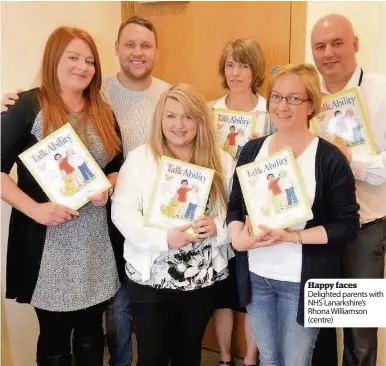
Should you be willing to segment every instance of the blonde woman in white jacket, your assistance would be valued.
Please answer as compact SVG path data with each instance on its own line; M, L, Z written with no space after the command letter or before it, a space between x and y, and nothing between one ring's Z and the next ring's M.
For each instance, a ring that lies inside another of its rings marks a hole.
M133 323L138 343L138 366L168 366L170 361L173 366L189 365L200 366L201 342L208 322L214 311L214 284L225 279L228 275L228 252L230 248L230 240L225 221L226 208L233 171L233 163L231 157L217 147L214 131L204 99L191 87L183 84L178 84L167 89L161 97L156 107L148 144L141 146L129 153L126 161L120 172L113 199L112 214L113 221L125 238L124 255L126 262L127 285L131 299ZM191 225L165 230L144 226L144 213L148 208L154 183L156 179L159 160L164 155L216 170L205 215L195 219ZM191 226L197 236L189 235L186 231Z

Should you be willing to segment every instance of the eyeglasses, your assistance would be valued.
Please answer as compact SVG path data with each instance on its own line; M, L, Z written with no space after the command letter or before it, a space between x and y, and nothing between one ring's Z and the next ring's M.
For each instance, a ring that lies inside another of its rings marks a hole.
M269 101L275 103L279 103L284 99L286 100L288 104L297 105L299 105L305 102L310 101L310 99L304 99L300 97L296 96L286 96L286 97L276 94L270 93L268 99L269 97Z

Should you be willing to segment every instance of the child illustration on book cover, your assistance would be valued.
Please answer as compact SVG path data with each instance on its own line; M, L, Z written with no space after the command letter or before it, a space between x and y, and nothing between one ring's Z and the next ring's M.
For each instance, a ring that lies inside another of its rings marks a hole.
M277 176L272 173L267 174L268 186L267 186L269 193L269 199L267 205L261 207L261 213L266 216L270 215L271 211L270 207L273 206L273 212L277 214L283 211L291 208L295 206L299 203L296 193L295 189L295 185L291 178L290 178L285 170L279 172Z
M195 217L195 213L200 201L199 188L197 185L193 185L190 189L188 179L184 179L180 181L180 185L175 192L168 201L168 204L161 204L161 213L165 216L172 218L183 219L193 221ZM168 187L164 186L164 192L167 196L170 190Z
M236 132L236 130L235 126L231 125L229 129L229 132L226 137L223 149L230 154L234 160L236 156L236 138L238 134L238 132Z
M64 186L61 192L64 196L69 196L73 195L78 191L79 187L74 183L75 179L73 177L74 171L75 173L75 168L70 164L68 160L68 156L64 156L57 152L54 156L55 161L59 162L58 163L58 167L62 175Z
M171 158L162 156L157 177L155 181L151 199L151 203L145 215L145 222L147 226L155 226L163 228L168 228L191 223L197 216L201 215L205 208L204 201L207 201L211 186L214 172L213 170L187 163Z
M198 206L199 202L199 187L194 185L190 191L188 193L188 206L185 213L185 219L193 221L195 217L195 212Z
M240 128L236 137L237 150L236 153L235 159L238 160L240 156L242 150L245 145L248 141L248 139L243 128Z
M334 117L328 121L328 132L349 147L364 143L364 138L362 132L363 125L354 117L354 112L352 108L347 108L343 115L342 110L336 110L334 113Z
M351 137L349 141L351 141L353 145L354 144L359 144L364 142L364 140L361 129L363 128L363 125L359 122L357 120L354 116L354 111L350 108L346 109L346 114L344 119L347 127L350 131Z
M274 227L287 228L312 218L312 213L309 201L307 197L307 188L298 167L292 151L289 147L286 147L276 153L257 159L253 162L245 165L236 167L236 171L238 176L248 212L251 219L251 223L254 233L260 232L259 225L265 225L269 227Z
M267 180L269 181L268 185L268 189L270 193L271 201L273 205L275 213L279 213L281 211L282 207L281 208L282 194L283 192L279 184L280 177L276 177L271 173L267 175Z
M47 196L51 201L76 209L78 209L89 202L89 197L104 190L108 189L111 185L98 164L79 138L70 124L66 124L43 139L19 155L20 158Z
M298 204L298 200L295 191L295 185L292 180L288 177L288 175L286 171L281 171L279 174L280 179L279 183L281 187L282 187L286 194L287 202L287 207Z
M177 189L176 196L176 198L178 202L178 206L175 215L176 218L183 218L185 214L185 212L187 208L187 195L190 190L192 189L187 186L189 185L188 180L184 179L181 182L181 186Z
M88 166L86 160L80 157L80 155L76 153L71 146L66 149L65 154L61 153L56 153L54 156L54 160L58 163L58 167L60 171L63 183L63 188L62 186L61 193L65 196L71 196L78 192L81 187L89 182L95 176L91 171Z
M76 179L80 182L82 182L79 184L87 183L90 179L94 178L94 175L90 169L86 160L83 158L70 147L66 151L68 157L68 161L75 167L77 167L76 174Z

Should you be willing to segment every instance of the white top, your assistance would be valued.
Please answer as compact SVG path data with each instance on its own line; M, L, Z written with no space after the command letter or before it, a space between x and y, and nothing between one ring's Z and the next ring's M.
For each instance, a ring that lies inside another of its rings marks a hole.
M360 206L360 220L362 224L386 216L386 204L380 204L380 202L386 202L386 77L372 73L364 72L362 82L360 88L368 118L370 127L372 131L377 154L373 155L353 152L351 166L354 175L356 180L356 190L357 200ZM360 68L358 65L347 85L342 89L346 89L358 86L360 75ZM322 80L322 90L324 94L330 94L327 89L324 82Z
M68 162L75 168L83 164L85 161L80 155L74 152L73 151L72 155L68 155Z
M239 147L246 146L244 145L248 142L248 138L246 136L238 134L236 137L236 142L237 146L241 146Z
M199 196L196 190L192 189L187 193L187 198L188 202L192 204L197 205L199 201Z
M356 128L360 126L359 122L356 120L350 117L346 116L344 118L344 122L345 122L347 127L352 128Z
M133 91L126 88L120 83L116 75L105 78L102 87L102 92L116 117L121 132L123 145L123 151L125 158L128 152L147 142L148 134L148 128L152 119L158 101L161 95L170 85L162 80L152 77L152 82L149 88L143 91Z
M147 145L142 145L129 153L125 162L120 171L112 201L112 220L125 238L124 251L124 257L127 263L126 272L129 278L138 283L150 285L160 288L176 288L184 290L190 290L209 285L218 279L214 274L222 274L227 268L230 244L230 237L225 223L226 209L220 211L218 205L214 204L206 214L213 217L217 230L217 236L205 239L199 245L191 243L179 250L172 250L168 248L166 230L144 226L144 214L149 207L151 195L157 174L158 164L155 160L150 149ZM205 262L202 273L203 277L200 281L188 279L182 283L172 282L168 276L169 266L175 265L178 270L185 270L187 264L192 265L193 260L197 266ZM220 150L220 156L225 175L224 179L226 192L228 198L233 174L233 162L230 155ZM190 255L193 251L197 256Z
M280 177L279 185L284 189L289 189L293 187L294 187L294 185L292 181L289 177L285 176L287 177Z
M255 131L259 136L263 136L264 134L265 121L267 112L266 107L267 100L261 95L257 95L258 97L257 103L253 109L249 112L259 112L257 116L256 123ZM227 94L215 101L210 102L209 105L211 105L213 109L214 108L225 109L229 109L226 104L226 99L228 95L229 94ZM245 137L248 138L248 136ZM239 145L242 146L244 145Z
M275 280L294 282L300 282L301 278L302 256L302 245L291 242L284 242L271 246L253 249L248 251L249 261L249 267L250 271L260 276ZM306 191L312 205L314 200L316 187L315 172L315 161L319 138L316 137L302 154L296 159L300 170L301 175L306 187ZM259 153L256 158L261 158L268 157L268 147L272 136L269 136L264 142ZM303 230L307 223L305 222L291 227L291 229Z

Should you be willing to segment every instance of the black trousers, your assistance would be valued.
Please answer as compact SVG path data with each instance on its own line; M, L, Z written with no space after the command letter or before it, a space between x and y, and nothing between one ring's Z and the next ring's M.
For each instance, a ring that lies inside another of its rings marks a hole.
M103 337L102 316L108 302L104 302L94 306L76 311L64 312L54 312L35 308L39 323L40 331L37 344L37 358L55 357L65 355L70 355L71 351L71 341L72 331L74 331L74 337L82 338L87 337Z
M154 302L132 302L132 318L134 330L136 334L138 349L138 359L137 366L168 366L170 360L172 366L199 366L201 361L201 345L206 327L214 311L213 294L213 286L195 291L166 291Z
M342 257L342 278L384 278L384 274L386 246L386 220L381 220L369 226L362 228L358 237L355 241L347 246ZM377 356L377 346L378 340L377 336L378 328L343 328L344 336L343 366L376 366ZM337 356L336 333L335 329L321 328L314 350L313 362L313 366L337 366Z

